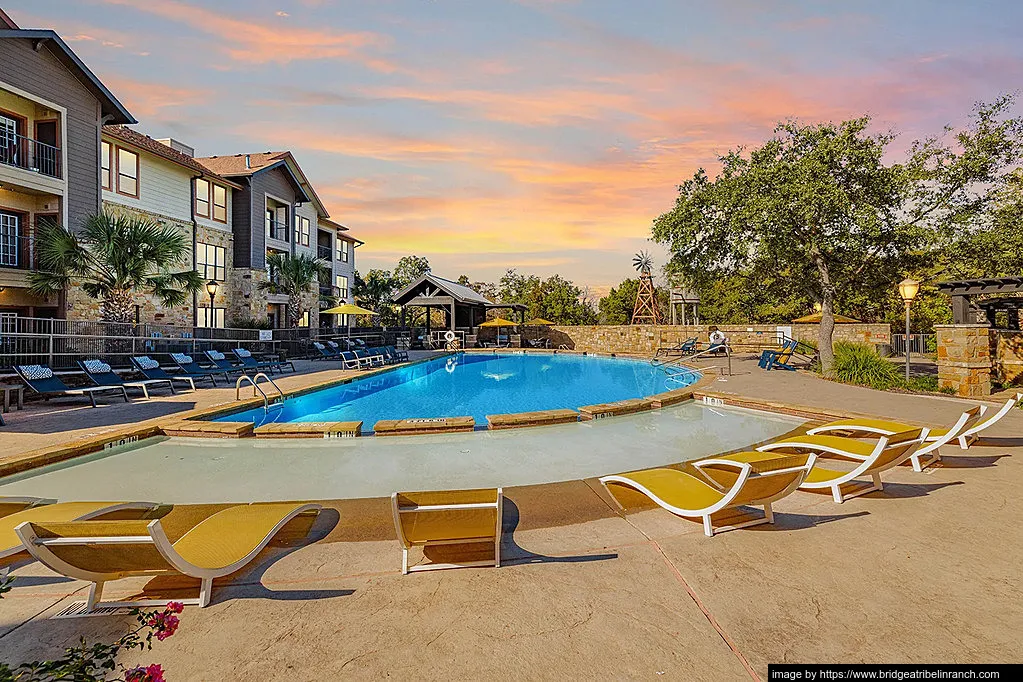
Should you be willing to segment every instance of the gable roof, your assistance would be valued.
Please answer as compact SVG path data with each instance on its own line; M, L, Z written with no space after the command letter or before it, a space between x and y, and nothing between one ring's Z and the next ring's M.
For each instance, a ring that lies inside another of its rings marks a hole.
M484 305L491 305L490 301L474 290L447 279L438 276L431 273L426 273L394 295L391 300L401 305L401 300L407 297L424 282L432 284L459 303L464 303Z
M162 158L218 182L236 189L241 189L242 186L211 171L191 157L140 132L121 125L105 126L102 131L103 135L128 144Z
M333 220L321 217L318 221L319 224L330 228L334 228L337 232L337 238L354 243L356 247L364 244L365 242L355 237L349 233L349 228Z
M261 153L240 154L224 156L201 157L196 160L212 171L228 178L245 178L278 167L285 167L296 186L307 200L314 204L320 217L327 218L329 214L292 153L288 151L270 151Z
M37 46L44 46L100 101L102 114L109 119L108 123L123 124L133 124L138 122L96 76L59 36L53 30L8 28L15 23L4 14L4 20L0 20L0 26L8 26L0 31L0 39L23 39L35 41Z

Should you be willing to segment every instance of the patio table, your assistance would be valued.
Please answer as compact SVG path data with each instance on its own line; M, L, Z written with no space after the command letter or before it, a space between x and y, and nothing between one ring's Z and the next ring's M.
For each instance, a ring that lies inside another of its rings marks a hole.
M0 389L3 393L3 412L6 413L10 411L12 393L16 399L16 405L18 410L23 410L24 387L20 385L14 385L0 384Z

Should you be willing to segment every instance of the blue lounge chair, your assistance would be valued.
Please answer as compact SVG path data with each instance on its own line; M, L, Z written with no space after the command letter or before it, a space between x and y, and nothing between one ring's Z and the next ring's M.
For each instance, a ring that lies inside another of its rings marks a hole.
M188 355L180 353L171 353L170 356L175 363L184 374L194 377L202 376L209 377L212 382L214 387L216 387L215 375L221 375L226 379L230 380L230 375L226 372L202 367L194 361L192 357Z
M145 399L150 399L149 387L164 385L169 388L172 394L176 393L172 382L168 379L162 379L126 380L115 373L110 365L99 360L93 359L91 360L78 361L79 366L91 382L97 386L105 387L120 386L127 388L136 388L141 390Z
M355 351L340 351L340 358L345 369L362 369L370 366L370 362L368 358L366 359L359 357Z
M793 354L799 342L794 340L784 341L780 349L768 349L763 351L758 364L760 368L767 370L780 369L791 371L795 371L795 367L791 365Z
M241 348L232 349L232 353L242 364L247 369L256 369L260 370L267 369L272 372L276 371L283 374L285 366L289 367L291 371L296 371L291 361L286 361L259 359L255 358L249 350Z
M47 399L54 397L88 396L93 407L97 407L95 395L99 393L120 393L126 402L130 401L124 386L93 387L78 389L71 389L64 382L54 375L51 369L42 365L17 365L13 367L29 389L36 393L43 395Z
M219 370L229 375L232 373L244 373L246 369L244 366L234 364L226 358L225 354L215 350L206 350L204 353L207 359Z
M195 383L195 379L207 379L213 382L213 375L205 374L196 374L172 375L163 370L158 362L147 356L134 356L130 358L132 365L146 378L155 380L162 379L187 383L193 392L196 390Z
M394 346L388 346L388 347L394 356L397 362L405 362L409 361L409 357L407 351L398 349Z
M311 344L318 354L318 357L313 359L332 359L334 360L341 359L340 352L333 349L329 349L323 344L315 341Z
M356 349L354 352L357 357L362 361L366 362L371 367L378 366L382 366L385 364L384 355L367 350Z

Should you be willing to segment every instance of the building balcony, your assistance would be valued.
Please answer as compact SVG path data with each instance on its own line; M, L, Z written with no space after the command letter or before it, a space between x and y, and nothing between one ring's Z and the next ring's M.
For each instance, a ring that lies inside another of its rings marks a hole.
M288 242L289 237L288 226L285 222L273 220L267 220L266 223L267 235L269 238L284 242Z
M61 155L61 148L20 135L9 132L0 132L0 164L11 166L53 178L62 179Z
M24 270L32 270L36 268L35 242L33 238L27 236L6 234L0 231L0 268L4 268Z
M318 245L317 250L317 255L319 259L330 262L332 259L333 254L333 250L330 246Z

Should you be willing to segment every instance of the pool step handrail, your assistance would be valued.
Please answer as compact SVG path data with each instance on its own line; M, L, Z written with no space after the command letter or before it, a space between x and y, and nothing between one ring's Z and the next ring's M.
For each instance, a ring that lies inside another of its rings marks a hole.
M692 355L682 356L669 360L660 361L655 355L651 360L651 365L655 367L663 370L671 377L683 373L680 372L673 375L670 369L673 368L683 367L693 372L704 373L711 369L718 368L723 375L725 368L724 366L714 366L702 368L689 364L694 360L707 355L713 352L717 352L723 348L727 361L727 372L728 376L732 376L731 365L731 358L730 347L725 343L721 348L707 349L698 352Z
M236 382L236 400L240 400L240 390L242 383L246 381L254 388L253 397L255 397L257 392L262 396L264 404L264 411L268 413L270 405L269 398L266 393L259 385L259 379L262 378L271 384L277 392L280 399L280 404L284 405L285 395L278 385L265 372L260 372L251 377L247 374L242 374Z

